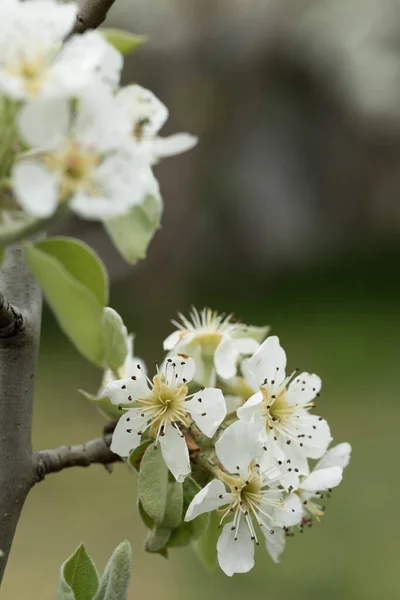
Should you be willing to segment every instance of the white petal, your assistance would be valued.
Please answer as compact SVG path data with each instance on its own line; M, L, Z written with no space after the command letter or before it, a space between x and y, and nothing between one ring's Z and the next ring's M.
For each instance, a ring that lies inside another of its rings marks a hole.
M43 99L38 98L27 104L22 108L18 116L18 126L21 134L26 143L34 147L41 147L47 149L56 148L63 142L67 134L70 118L69 100L65 98Z
M263 397L261 392L257 392L246 401L244 405L238 408L237 412L238 418L248 423L253 423L265 428L265 424L266 420L263 416L263 407L262 405Z
M225 525L217 543L217 548L219 565L226 575L231 576L235 573L244 573L250 571L254 565L254 543L251 539L251 535L244 521L242 520L237 530L232 531L232 522ZM238 539L235 541L235 536Z
M115 202L109 198L102 196L95 196L82 192L77 192L72 198L69 203L71 210L76 213L79 217L89 220L103 220L110 219L122 216L128 212L131 206L126 202L124 200Z
M176 428L170 424L165 427L165 434L159 438L160 442L162 455L169 470L178 482L183 482L186 476L190 473L191 469L190 465L189 454L185 438Z
M136 409L131 409L121 416L114 431L110 448L115 453L122 457L126 457L140 444L142 432L146 428L147 418L141 416L140 410Z
M286 394L286 398L289 404L305 404L313 400L320 391L322 383L320 377L314 374L310 374L305 372L297 376L289 386Z
M129 122L125 115L120 111L113 95L108 87L99 83L99 84L87 87L79 93L79 101L78 110L74 124L74 136L79 143L87 147L92 147L102 152L106 152L120 148L123 143L128 143L130 127Z
M221 340L216 349L214 356L214 362L218 375L224 379L230 379L236 375L237 368L236 364L239 356L239 353L235 346L234 341L227 338Z
M301 439L305 453L308 457L317 459L323 456L332 440L329 425L325 420L317 416L308 414L304 411L305 415L302 413L301 419L299 419L300 426L299 427L299 433L306 435Z
M152 156L152 162L157 161L165 157L169 157L175 155L185 152L193 148L198 143L198 138L188 133L176 133L178 134L171 135L165 138L157 137L151 140L151 147L150 152Z
M12 171L12 183L14 192L18 202L27 213L39 218L46 218L51 216L56 210L58 203L57 199L58 195L59 175L57 173L50 171L38 160L22 159L14 164Z
M275 563L279 563L279 558L285 548L286 538L285 531L281 528L277 528L274 530L274 534L272 534L265 528L263 528L263 532L265 536L266 546L268 552Z
M242 338L234 338L233 340L235 347L239 353L244 354L252 354L256 352L260 346L259 342L252 338L240 337Z
M284 499L284 508L277 508L274 512L275 524L280 527L287 526L293 526L300 522L303 512L302 504L300 499L297 494L292 493Z
M144 398L149 395L150 391L145 378L138 369L136 372L135 379L131 377L113 381L107 385L103 392L104 395L108 396L114 405L128 405L139 398Z
M178 384L182 382L189 382L193 379L195 372L195 363L193 359L183 354L178 354L168 358L164 363L163 370L166 380L170 385L174 384Z
M225 430L215 445L215 451L220 461L226 470L231 473L239 473L242 477L247 478L249 466L251 462L256 461L263 451L262 446L254 427L242 421L236 421Z
M122 55L104 39L102 35L94 31L88 31L83 34L71 37L65 44L61 52L55 60L52 72L53 83L67 90L77 90L84 85L88 86L91 80L96 81L100 80L115 88L118 83L123 62Z
M215 510L228 503L232 494L226 493L226 489L222 481L216 479L213 480L200 491L192 500L187 510L184 520L187 521L191 521L201 514Z
M251 366L249 366L249 359L247 358L241 362L241 370L244 378L247 384L250 388L250 389L254 391L258 391L260 386L259 385L258 381L251 368Z
M213 437L226 415L226 405L222 390L214 388L207 388L195 394L193 398L185 403L185 410L188 411L196 424L203 433L209 437Z
M155 136L168 118L168 110L164 104L150 91L138 85L131 85L122 89L117 95L117 101L120 107L121 111L127 115L130 121L133 132L137 124L140 128L141 132L141 137L145 137Z
M158 184L148 164L134 156L134 155L124 148L122 150L107 157L96 170L94 174L95 181L102 193L102 195L108 199L111 205L115 205L115 216L119 216L132 206L140 204L144 201L147 195L156 195L158 192Z
M349 464L351 453L351 444L344 442L346 443L341 443L328 450L327 452L317 464L314 469L314 470L337 466L344 468Z
M247 364L256 379L259 386L267 379L270 384L274 381L276 385L280 383L285 379L286 359L286 353L280 345L278 336L269 336L263 343L253 356L249 359Z
M342 479L343 471L341 467L337 466L315 470L301 482L301 489L307 491L313 492L326 490L338 486Z
M163 345L163 349L167 351L169 351L173 349L180 343L181 339L181 332L179 331L175 331L172 333L164 340Z

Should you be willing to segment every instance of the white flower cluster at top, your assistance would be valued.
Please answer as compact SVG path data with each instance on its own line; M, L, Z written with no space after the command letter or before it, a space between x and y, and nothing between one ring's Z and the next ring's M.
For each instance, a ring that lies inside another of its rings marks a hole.
M76 3L60 3L55 0L2 0L0 4L0 108L3 143L7 156L16 148L10 171L11 189L18 204L28 214L38 218L51 217L62 203L67 203L72 211L86 219L108 219L123 215L134 205L141 203L147 195L157 193L158 187L151 166L162 158L188 150L196 144L196 137L184 133L162 138L157 135L168 116L168 110L150 91L138 85L119 87L123 56L99 33L94 31L72 36L62 43L72 29L77 13Z
M208 482L194 497L186 512L185 521L190 521L205 512L216 511L220 516L221 533L217 545L219 565L227 575L251 570L254 563L254 545L259 543L259 530L263 534L269 554L277 562L292 527L297 526L301 529L325 513L319 501L341 482L343 469L349 463L351 448L346 442L329 448L332 439L328 422L311 412L321 388L321 380L317 375L296 371L286 374L286 355L275 335L259 340L261 328L250 327L236 322L229 316L222 316L207 309L199 313L194 308L190 320L182 316L176 330L163 343L168 356L151 381L143 364L130 354L124 368L124 378L108 382L103 392L123 412L114 432L111 448L116 453L125 458L148 437L154 438L159 445L167 467L178 482L184 481L198 461L210 475ZM234 408L228 411L224 393ZM310 460L318 461L310 469ZM190 455L195 444L197 453Z

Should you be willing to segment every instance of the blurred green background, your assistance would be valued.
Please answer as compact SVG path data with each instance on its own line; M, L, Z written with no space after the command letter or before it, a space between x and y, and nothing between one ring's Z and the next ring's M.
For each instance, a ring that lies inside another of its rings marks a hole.
M190 548L172 551L169 561L143 552L144 530L136 512L136 478L120 464L110 476L100 465L51 475L30 493L21 519L2 590L4 600L23 599L54 600L60 564L83 540L101 569L122 538L132 542L134 555L130 600L142 597L172 599L265 597L274 600L399 599L400 591L398 571L400 524L395 512L398 504L398 376L400 325L398 270L400 265L400 47L392 42L400 30L400 2L366 0L295 0L229 0L153 0L146 2L117 0L109 24L123 25L139 33L149 33L152 43L127 62L126 76L152 88L172 111L166 131L188 130L200 135L199 148L156 167L166 205L162 228L151 245L148 259L131 269L120 260L97 224L71 221L62 232L82 238L95 247L111 271L113 304L136 334L135 351L150 364L162 356L161 343L177 310L187 312L191 304L233 312L245 322L271 325L288 354L288 365L319 373L324 385L317 411L328 419L336 442L350 441L354 453L341 486L334 491L322 523L289 540L280 564L275 566L261 547L254 571L229 579L221 573L207 574ZM51 314L45 310L34 419L35 449L82 442L100 434L103 420L77 392L78 387L95 392L102 374L84 362L61 334Z

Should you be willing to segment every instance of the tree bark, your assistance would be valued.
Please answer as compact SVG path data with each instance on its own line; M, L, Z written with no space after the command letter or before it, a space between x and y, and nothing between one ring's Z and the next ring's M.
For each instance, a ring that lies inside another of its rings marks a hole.
M8 248L0 274L0 289L4 300L2 304L7 310L4 317L8 335L0 338L0 549L5 554L0 560L0 583L3 576L15 531L24 502L29 491L36 479L36 466L32 452L31 437L34 384L40 335L41 309L41 292L28 269L20 245ZM11 324L15 315L15 327Z
M112 463L121 461L121 458L110 450L110 446L112 438L112 434L108 434L103 437L92 440L80 445L70 446L62 446L58 448L49 450L42 450L35 453L35 458L37 465L37 481L43 480L45 476L51 473L55 473L65 469L78 466L83 467L87 467L93 464L101 464L106 467L110 472Z

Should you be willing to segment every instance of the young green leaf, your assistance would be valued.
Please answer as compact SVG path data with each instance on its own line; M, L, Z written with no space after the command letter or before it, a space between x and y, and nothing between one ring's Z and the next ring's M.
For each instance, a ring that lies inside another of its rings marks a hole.
M142 203L131 208L127 215L116 219L105 221L104 226L115 246L126 261L131 264L135 264L140 259L145 258L148 247L156 231L159 227L163 209L163 205L161 197L158 193L157 195L147 196Z
M140 35L116 28L102 28L98 30L106 39L106 40L125 56L133 52L148 41L148 37L144 35Z
M168 483L168 487L166 505L164 518L161 526L172 530L179 526L182 520L183 498L183 489L182 484L174 481Z
M126 541L118 546L111 557L101 577L98 590L93 600L127 600L131 568L132 552L130 544Z
M146 449L142 459L138 479L138 495L145 511L156 525L160 525L163 521L166 509L168 486L168 470L163 459L160 448L153 443Z
M217 561L217 543L220 532L218 528L220 519L215 511L209 514L209 521L208 526L199 538L195 541L193 545L197 555L203 564L208 570L212 570L216 567Z
M242 324L244 325L238 325L237 330L233 337L246 337L251 338L255 340L260 343L263 342L267 335L270 330L270 326L255 326Z
M106 270L99 256L86 244L76 239L61 236L51 238L37 242L34 244L37 249L56 259L68 271L71 276L85 286L97 299L101 306L105 306L108 302L108 278Z
M166 546L169 539L171 535L171 529L162 527L160 527L149 533L145 541L145 551L152 553L160 553Z
M140 465L138 464L148 446L152 443L152 439L146 439L136 448L132 451L128 459L128 462L132 468L133 468L137 471L139 471L139 467Z
M109 418L118 420L121 416L121 412L116 405L112 404L108 396L97 396L85 391L86 390L79 389L78 392L84 396L105 418L109 419Z
M128 333L123 321L119 314L114 309L107 307L103 309L102 329L104 348L104 360L110 369L117 373L119 369L124 363L128 353Z
M93 256L85 252L82 245L80 254L82 262L78 264L75 244L63 244L63 254L59 245L47 244L43 242L25 245L25 255L30 268L40 284L47 300L64 332L84 357L100 367L104 365L104 350L102 328L103 307L99 300L104 301L106 294L104 290L105 279L100 274L101 267L93 261ZM72 256L68 256L68 248L72 249ZM85 264L89 270L85 279Z
M91 558L88 554L84 545L82 543L75 552L62 566L60 572L60 578L58 592L58 600L93 600L99 586L99 579L97 571Z

